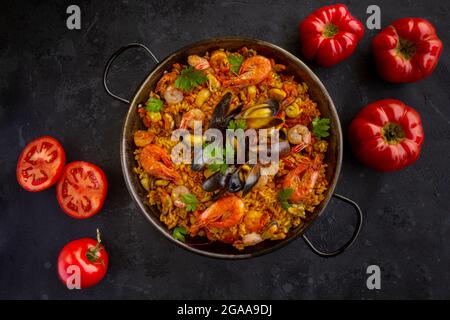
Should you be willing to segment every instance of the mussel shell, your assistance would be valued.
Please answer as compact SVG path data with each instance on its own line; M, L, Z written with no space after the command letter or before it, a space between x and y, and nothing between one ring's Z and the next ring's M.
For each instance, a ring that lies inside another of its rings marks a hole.
M241 112L238 117L246 119L247 118L259 118L272 117L276 115L278 113L279 109L279 102L275 100L268 100L266 102L248 107Z
M232 93L230 92L226 92L223 96L219 102L216 106L211 117L211 122L210 120L209 128L215 128L222 129L220 128L224 126L225 116L229 113L230 109L230 105L232 98Z
M232 193L238 192L244 188L245 183L246 182L241 179L240 168L239 168L231 175L229 180L227 186L228 191Z
M201 148L198 152L194 153L193 162L192 160L191 166L191 170L194 171L201 171L206 165L206 163L203 157L203 148Z
M235 169L234 167L229 167L225 173L226 174L223 174L219 171L213 174L203 182L202 187L203 190L207 192L212 192L223 189L227 186L231 175Z
M284 122L281 118L275 117L265 117L261 118L246 118L246 122L247 128L256 129L265 129L278 126Z
M248 175L246 179L245 184L243 188L243 194L242 192L243 197L245 197L257 183L259 179L261 176L260 171L260 167L257 165L255 165L251 170Z
M280 141L277 145L272 147L271 151L278 151L279 155L279 158L281 158L287 155L290 151L290 145L288 141ZM275 148L277 149L272 149Z

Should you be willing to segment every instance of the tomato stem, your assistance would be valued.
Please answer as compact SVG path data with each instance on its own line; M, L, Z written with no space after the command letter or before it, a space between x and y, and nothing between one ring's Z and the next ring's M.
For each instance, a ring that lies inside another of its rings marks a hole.
M104 263L103 259L99 258L97 254L102 248L101 245L100 231L97 227L97 243L95 247L93 248L88 249L86 253L86 256L89 261L93 263L97 263L104 264Z
M382 129L382 134L386 142L390 144L397 144L402 141L405 137L406 136L404 131L402 127L398 124L397 123L389 122L389 123L385 125Z
M403 38L399 38L397 46L395 50L396 50L397 54L407 60L409 60L413 57L416 52L416 46L414 42L408 40Z
M338 27L334 24L333 23L329 23L327 24L326 24L323 33L322 31L322 35L326 38L333 38L339 31Z

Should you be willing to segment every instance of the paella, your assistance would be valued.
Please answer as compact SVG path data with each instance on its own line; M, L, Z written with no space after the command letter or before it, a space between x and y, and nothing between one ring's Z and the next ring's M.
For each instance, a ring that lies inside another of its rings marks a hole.
M235 51L220 49L200 55L191 55L165 72L150 93L147 101L142 101L137 110L143 125L134 135L136 167L134 171L147 195L149 205L157 207L161 220L172 233L174 238L183 242L198 239L228 243L239 249L265 241L285 239L291 229L301 227L324 198L328 182L325 175L330 119L322 117L316 103L310 98L307 84L291 76L287 67L251 49L244 47Z

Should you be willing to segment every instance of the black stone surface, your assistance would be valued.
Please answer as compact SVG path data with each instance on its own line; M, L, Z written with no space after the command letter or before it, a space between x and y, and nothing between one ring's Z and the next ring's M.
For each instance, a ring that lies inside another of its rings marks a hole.
M421 112L426 135L421 158L416 164L402 171L386 174L376 173L356 162L346 144L343 166L337 191L359 202L364 210L365 221L359 238L353 247L339 257L328 259L318 258L299 240L272 254L246 261L221 261L197 256L181 250L163 238L146 222L132 202L123 181L119 160L119 140L126 106L113 101L102 89L101 76L106 59L117 48L134 40L147 44L160 57L197 40L220 35L243 35L270 41L298 55L297 24L314 9L330 2L324 1L96 1L1 1L0 26L0 298L66 299L135 298L346 298L361 299L396 298L449 298L450 240L449 190L450 108L449 77L449 1L344 1L355 16L365 21L367 5L376 3L382 8L382 27L399 17L420 16L432 21L445 45L439 66L430 78L413 84L395 85L384 82L376 74L370 52L370 41L377 31L366 29L365 37L352 57L334 68L324 69L309 63L328 89L336 104L345 131L352 118L362 106L378 99L390 97L401 99ZM15 168L18 155L28 141L45 134L56 136L64 145L69 161L82 159L96 163L106 170L110 186L107 202L101 213L90 219L79 221L66 216L57 205L54 188L37 194L25 192L16 183ZM104 281L89 290L69 291L57 280L56 261L59 250L70 240L94 235L97 227L102 230L104 242L110 254L110 269ZM351 234L353 218L349 208L333 200L327 211L308 233L323 248L336 248ZM114 89L128 98L153 64L144 54L135 51L118 61L111 78ZM66 28L66 9L69 4L79 4L82 12L82 30L72 32ZM371 264L380 265L382 272L382 289L371 291L366 288L366 267Z

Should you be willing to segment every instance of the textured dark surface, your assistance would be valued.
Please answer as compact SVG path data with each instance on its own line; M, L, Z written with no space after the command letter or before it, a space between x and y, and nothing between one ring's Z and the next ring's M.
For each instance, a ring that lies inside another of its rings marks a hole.
M146 43L160 58L193 41L220 35L243 35L270 41L298 55L297 23L313 9L330 2L324 1L279 1L85 1L66 2L31 1L27 4L10 1L1 3L0 36L0 165L0 298L70 299L75 298L295 298L450 298L450 273L449 162L450 135L449 52L445 46L439 66L430 78L414 84L394 85L385 83L376 75L370 55L370 41L376 32L368 30L356 53L347 61L331 69L325 69L309 64L325 84L336 104L345 133L350 120L362 106L377 99L390 97L397 98L416 108L422 115L426 136L421 158L415 165L399 172L380 175L355 162L346 144L342 171L337 191L358 201L364 210L365 220L359 239L349 251L336 258L324 259L317 257L299 240L272 254L247 261L221 261L197 256L181 250L161 237L144 219L131 201L122 178L119 157L119 139L126 107L108 97L101 86L101 74L107 57L119 46L134 41ZM54 189L34 194L22 190L15 181L15 167L18 155L27 142L45 133L57 137L65 148L69 161L82 159L96 163L106 171L111 186L103 211L92 219L77 221L62 213L56 201ZM56 267L57 253L67 241L93 235L98 226L103 232L103 240L110 254L110 268L105 280L96 287L81 291L69 291L58 281ZM446 0L436 1L376 1L382 11L382 27L398 17L421 16L433 21L444 44L450 43L448 18L450 6ZM351 234L353 218L348 208L332 200L326 214L309 230L309 234L323 249L336 247ZM131 53L119 61L110 79L114 88L128 98L151 67L151 61L142 53ZM82 30L70 32L65 25L67 5L77 3L82 9ZM366 287L366 266L376 264L382 268L382 290L369 291ZM373 1L345 1L355 16L365 20L367 7Z

